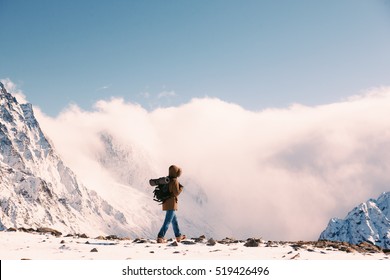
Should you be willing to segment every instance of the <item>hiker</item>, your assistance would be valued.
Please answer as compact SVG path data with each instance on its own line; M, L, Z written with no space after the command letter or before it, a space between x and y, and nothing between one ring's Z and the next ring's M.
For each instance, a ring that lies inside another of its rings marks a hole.
M165 219L163 224L158 234L157 241L159 243L165 243L168 241L164 237L171 222L173 228L177 243L183 240L187 237L181 234L178 223L176 214L175 213L178 209L178 195L182 192L183 188L179 183L177 178L181 175L182 171L178 166L173 165L169 167L169 180L170 178L169 186L169 190L172 194L172 196L163 202L162 206L162 210L166 212Z

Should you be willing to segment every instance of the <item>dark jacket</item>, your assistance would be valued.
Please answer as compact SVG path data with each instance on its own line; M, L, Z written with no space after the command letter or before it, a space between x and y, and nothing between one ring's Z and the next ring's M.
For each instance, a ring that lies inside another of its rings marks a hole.
M181 170L178 166L173 165L169 167L169 175L170 181L169 186L169 190L172 194L172 197L164 201L163 205L162 203L162 208L164 211L169 210L178 210L178 197L181 192L182 192L183 188L179 183L178 179L177 179L181 174Z

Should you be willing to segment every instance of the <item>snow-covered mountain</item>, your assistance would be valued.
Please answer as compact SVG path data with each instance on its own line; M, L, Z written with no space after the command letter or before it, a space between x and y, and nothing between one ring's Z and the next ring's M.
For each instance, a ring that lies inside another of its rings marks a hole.
M0 82L0 229L12 227L52 227L65 232L84 233L126 234L131 231L123 213L115 209L106 201L101 198L96 192L88 190L78 179L75 175L63 162L42 131L34 115L32 104L19 104L15 97L8 93L3 84Z
M345 241L354 244L358 244L364 241L367 241L383 248L390 249L390 192L384 192L377 200L371 199L364 203L363 203L356 207L350 212L348 214L344 220L336 218L331 219L326 229L321 234L319 238L320 239L336 241Z

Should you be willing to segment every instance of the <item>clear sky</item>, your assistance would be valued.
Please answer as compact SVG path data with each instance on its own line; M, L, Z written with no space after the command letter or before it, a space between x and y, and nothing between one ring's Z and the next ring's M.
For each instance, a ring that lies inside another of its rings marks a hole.
M74 103L87 110L97 101L115 96L137 103L150 110L159 106L174 106L185 103L195 97L209 96L236 103L249 110L259 110L270 107L285 107L293 103L313 105L335 102L372 87L390 85L390 0L256 0L169 0L165 1L143 0L113 0L107 1L81 0L0 0L0 79L9 78L22 89L28 100L49 115L55 115L69 104Z

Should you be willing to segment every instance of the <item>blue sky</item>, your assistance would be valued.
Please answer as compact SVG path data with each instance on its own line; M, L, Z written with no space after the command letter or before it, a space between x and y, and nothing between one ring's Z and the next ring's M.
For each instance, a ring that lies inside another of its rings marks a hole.
M40 107L45 113L54 116L72 102L87 110L98 100L115 96L140 104L148 110L161 106L176 106L187 102L194 97L217 97L225 101L236 103L250 110L260 110L270 107L285 107L293 103L313 105L335 102L369 88L390 85L390 0L340 0L318 1L259 0L255 1L213 0L122 1L116 0L105 1L13 0L0 0L0 79L9 78L21 88L30 102Z

